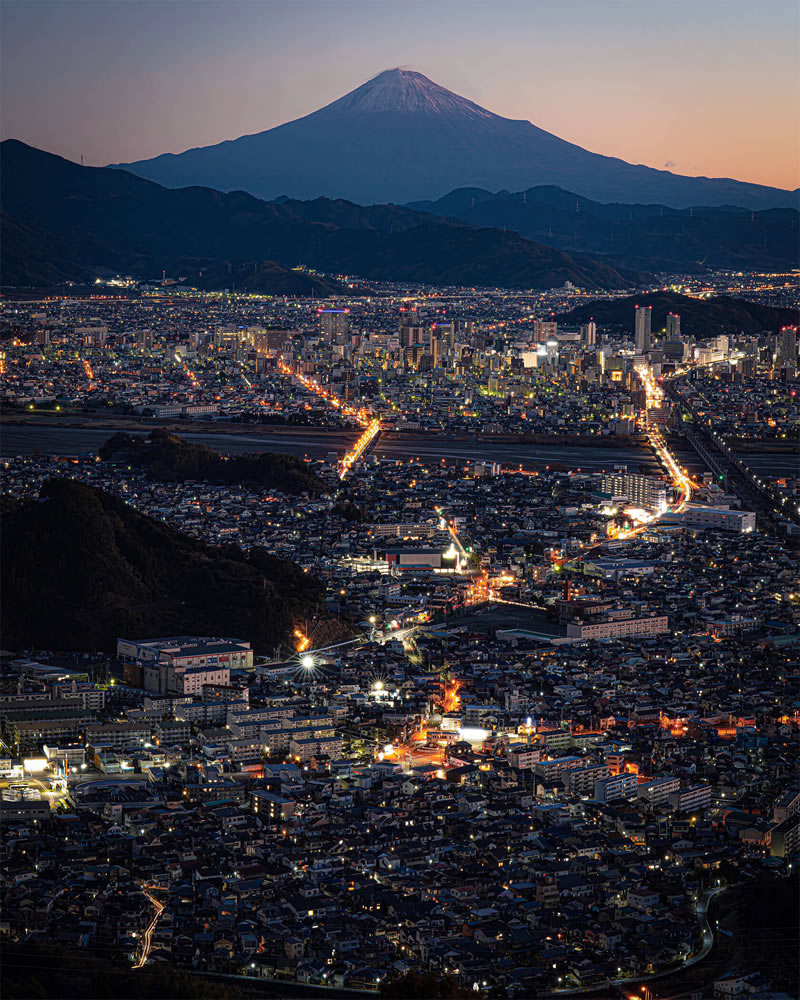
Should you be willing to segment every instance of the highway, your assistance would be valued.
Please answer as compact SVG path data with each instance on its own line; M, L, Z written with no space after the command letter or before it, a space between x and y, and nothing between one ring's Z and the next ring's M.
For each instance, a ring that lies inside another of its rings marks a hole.
M667 386L667 391L675 404L685 409L693 418L693 430L712 453L718 456L717 460L725 471L733 473L729 477L731 488L735 489L745 502L752 504L754 500L775 515L800 523L800 507L789 497L778 494L758 473L754 471L730 448L725 440L708 426L708 415L701 415L692 401L687 398L675 376ZM700 449L693 442L693 446L700 454Z
M655 422L650 419L650 410L662 407L664 398L664 390L654 379L649 365L645 363L636 367L635 371L641 382L646 394L646 403L644 427L650 446L667 472L677 495L676 502L639 525L618 533L615 537L618 541L637 536L655 522L665 513L682 511L690 499L693 490L697 488L697 484L693 482L686 469L681 468L669 449L663 435Z

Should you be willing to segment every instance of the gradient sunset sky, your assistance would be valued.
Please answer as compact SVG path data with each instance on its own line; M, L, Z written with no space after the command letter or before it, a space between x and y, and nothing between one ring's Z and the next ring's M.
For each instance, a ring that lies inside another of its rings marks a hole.
M787 188L800 185L800 127L798 123L800 4L794 0L479 0L80 0L2 0L2 21L2 134L92 165L134 160L258 132L318 109L386 68L410 67L498 114L523 119L593 151L689 175L725 176Z

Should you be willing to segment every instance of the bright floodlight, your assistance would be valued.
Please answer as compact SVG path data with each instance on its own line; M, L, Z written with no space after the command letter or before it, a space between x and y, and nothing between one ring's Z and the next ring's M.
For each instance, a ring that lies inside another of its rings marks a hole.
M301 660L301 664L304 669L309 670L314 667L314 658L309 654L305 654Z

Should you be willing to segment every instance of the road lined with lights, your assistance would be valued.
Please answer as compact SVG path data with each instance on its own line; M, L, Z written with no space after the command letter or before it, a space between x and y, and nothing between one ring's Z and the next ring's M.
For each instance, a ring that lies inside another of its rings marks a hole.
M368 449L376 440L380 433L380 422L377 418L373 418L369 423L360 436L351 450L347 452L342 461L339 475L339 479L343 481L353 464L359 460Z
M354 445L346 453L340 464L339 479L343 480L352 467L376 441L380 433L380 421L364 407L356 407L341 399L310 376L305 375L284 362L280 360L279 369L283 374L295 379L309 391L343 414L354 418L364 429Z
M142 945L142 951L138 960L134 965L134 969L142 969L148 960L152 947L152 938L160 917L166 906L153 895L152 890L159 887L145 885L141 887L143 893L155 908L156 912L146 929L143 936Z
M670 394L674 401L685 408L694 419L696 430L700 437L719 453L742 478L745 490L751 490L755 495L754 499L763 501L774 514L788 519L800 524L800 504L796 504L791 497L782 495L764 478L751 469L716 431L706 424L691 400L687 399L676 383L670 389ZM672 377L673 379L686 372L677 372ZM711 410L711 403L706 399L707 404Z
M643 364L634 368L646 393L645 430L651 447L667 471L678 494L676 502L643 523L612 536L618 540L624 540L636 536L648 528L650 524L657 522L664 513L678 513L684 510L691 497L692 491L698 487L692 480L686 469L680 467L668 448L663 435L650 418L649 410L662 408L664 397L664 390L654 379L649 365Z

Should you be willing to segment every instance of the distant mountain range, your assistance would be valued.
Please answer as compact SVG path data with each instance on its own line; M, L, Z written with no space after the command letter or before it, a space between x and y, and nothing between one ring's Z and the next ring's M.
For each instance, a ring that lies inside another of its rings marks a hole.
M450 91L417 72L395 69L383 72L345 96L304 117L268 130L212 145L117 166L169 187L203 185L224 191L243 190L267 200L284 194L300 200L325 196L364 204L438 198L457 187L473 186L493 190L525 190L533 186L555 185L601 202L657 203L682 209L695 205L732 205L752 209L797 206L799 193L725 178L687 177L593 153L543 130L527 121L503 118Z
M666 315L671 312L680 314L681 335L704 339L735 332L753 335L767 331L776 333L782 326L798 324L798 310L771 307L723 296L701 299L665 291L608 300L596 300L579 306L557 317L558 321L568 325L583 324L593 319L599 327L618 332L628 332L633 336L635 306L652 306L651 324L653 332L664 331L666 324Z
M776 208L754 211L728 207L701 207L678 209L656 204L602 204L557 187L542 186L515 193L504 191L493 193L476 187L454 190L440 200L411 203L408 207L446 217L458 219L475 226L489 226L514 229L523 236L571 252L601 254L619 266L658 271L755 268L780 270L797 266L800 241L800 214L795 208Z
M320 295L342 290L341 284L288 269L300 263L319 271L355 275L371 280L526 288L554 288L568 281L588 289L633 287L642 276L623 272L604 261L568 254L498 229L476 229L463 223L393 205L367 207L331 200L264 202L240 191L227 194L200 187L172 190L120 170L84 167L12 139L1 144L3 227L0 264L3 284L39 284L67 278L82 281L116 272L155 279L165 272L202 288L235 287L281 294Z

